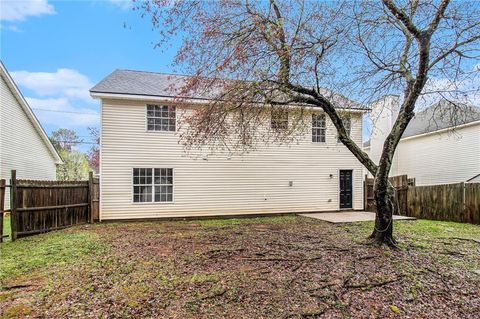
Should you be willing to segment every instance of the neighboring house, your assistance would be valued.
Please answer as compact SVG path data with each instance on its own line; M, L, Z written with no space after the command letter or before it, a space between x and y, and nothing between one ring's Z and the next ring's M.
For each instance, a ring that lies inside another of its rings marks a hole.
M314 127L297 142L286 145L267 145L242 156L232 156L222 155L193 157L188 155L179 141L180 114L200 107L208 97L204 96L190 96L180 103L175 98L187 77L148 72L116 70L90 90L92 97L101 99L101 154L100 167L101 189L101 220L120 219L251 214L321 211L336 211L342 208L363 210L363 167L343 144L337 142L336 130L325 114L319 111L307 119ZM351 115L351 135L358 144L362 142L362 118L365 108L358 106L344 112ZM265 125L272 125L269 120Z
M478 181L480 172L480 108L463 104L453 104L445 100L443 100L417 113L409 124L401 139L392 163L391 176L406 174L411 178L415 178L416 186ZM397 117L400 105L398 96L388 96L372 104L372 115L373 123L371 139L364 144L364 148L374 161L378 162L385 139Z
M17 178L28 179L35 179L56 180L56 165L62 163L62 161L39 122L3 64L0 62L1 69L0 136L0 178L9 180L11 175L11 170L17 170ZM7 187L6 202L9 207L9 193Z

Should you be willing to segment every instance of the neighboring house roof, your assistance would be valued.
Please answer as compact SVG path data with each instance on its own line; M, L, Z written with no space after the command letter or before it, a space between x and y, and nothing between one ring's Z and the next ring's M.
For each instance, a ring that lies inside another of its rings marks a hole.
M429 133L448 128L452 128L480 120L480 107L459 103L455 103L445 100L441 100L416 114L412 119L401 137L404 138ZM362 144L366 148L370 146L370 140L368 140Z
M124 95L149 96L163 98L181 98L205 101L215 99L221 91L213 89L207 91L190 93L184 97L183 87L192 76L129 70L115 70L91 89L90 91L93 97L101 97L101 95ZM362 110L370 110L367 106L354 102L339 94L324 89L324 94L330 95L339 108Z
M402 136L402 138L428 133L443 129L457 126L480 120L480 108L475 106L459 103L453 103L446 100L442 100L417 113L412 119L408 125Z
M56 164L64 164L60 156L52 144L43 128L31 109L27 102L19 90L14 81L8 72L5 66L1 60L0 62L1 75L4 79L12 93L15 97L25 113L28 118L36 130L38 134L43 141L55 160Z

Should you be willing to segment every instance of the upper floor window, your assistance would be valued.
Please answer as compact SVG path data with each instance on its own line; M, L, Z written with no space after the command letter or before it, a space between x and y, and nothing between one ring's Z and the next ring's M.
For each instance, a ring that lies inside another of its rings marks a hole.
M272 109L271 114L271 127L272 129L281 130L287 130L288 128L288 113L286 110L278 109Z
M326 140L326 119L324 114L312 114L312 142L319 143L324 143Z
M342 120L343 124L348 136L350 136L351 132L351 118L349 117L342 117ZM337 142L340 143L341 143L341 141L339 137L337 137Z
M147 131L176 131L176 111L175 106L153 105L147 105Z

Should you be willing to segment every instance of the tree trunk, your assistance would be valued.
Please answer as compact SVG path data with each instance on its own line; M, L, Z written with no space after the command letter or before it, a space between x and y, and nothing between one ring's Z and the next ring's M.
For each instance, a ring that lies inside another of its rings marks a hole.
M385 181L375 179L374 188L374 196L377 210L374 230L370 237L374 242L376 244L381 245L385 244L391 247L397 247L395 239L393 237L393 215L395 212L395 189L386 178L386 184Z

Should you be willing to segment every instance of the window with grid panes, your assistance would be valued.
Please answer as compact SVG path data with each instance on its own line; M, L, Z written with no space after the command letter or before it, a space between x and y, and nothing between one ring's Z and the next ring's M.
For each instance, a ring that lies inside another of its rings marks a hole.
M176 110L175 106L155 105L147 105L147 131L176 131Z
M172 168L133 168L133 201L138 203L143 202L173 202L173 186L174 180Z
M312 114L312 142L319 143L324 143L326 140L326 119L324 114Z
M286 110L280 109L273 109L271 112L271 128L277 130L287 130L288 128L288 113Z

